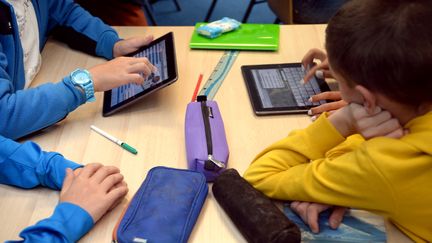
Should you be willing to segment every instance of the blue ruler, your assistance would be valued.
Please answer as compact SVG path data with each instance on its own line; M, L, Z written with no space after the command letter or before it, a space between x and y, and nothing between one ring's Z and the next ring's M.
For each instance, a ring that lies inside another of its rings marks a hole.
M219 88L222 84L225 78L232 66L235 60L239 53L239 51L234 51L230 50L232 51L225 51L223 55L214 69L212 73L206 82L201 90L200 89L199 95L206 95L208 100L213 100L213 99L217 92Z

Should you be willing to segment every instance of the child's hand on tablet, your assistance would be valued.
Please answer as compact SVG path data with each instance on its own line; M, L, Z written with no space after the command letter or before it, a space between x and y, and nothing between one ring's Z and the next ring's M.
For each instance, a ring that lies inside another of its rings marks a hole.
M89 69L91 75L94 83L94 88L95 92L111 90L111 89L127 84L132 83L140 85L144 82L151 73L156 71L158 69L150 63L148 59L144 57L140 58L130 57L119 57L112 60L102 64L93 67Z
M113 56L116 57L124 56L136 51L140 48L149 44L155 38L151 35L144 37L134 37L123 40L121 40L116 43L115 44L113 48Z
M144 97L150 93L165 87L177 80L178 76L176 61L176 55L174 45L174 37L172 32L170 32L150 42L152 38L148 39L131 38L123 42L118 42L119 47L123 47L123 54L127 53L127 57L118 57L104 64L95 67L89 70L93 76L95 89L97 91L108 91L104 93L103 116L107 116L131 104L135 101ZM124 86L120 89L115 89L120 86ZM122 46L121 43L126 43Z
M326 53L325 52L315 48L308 51L302 60L302 65L305 69L305 75L302 81L303 83L307 82L314 76L321 79L329 78L333 78L333 77L329 69L329 65ZM330 100L334 102L326 103L316 107L311 108L308 112L308 115L312 116L316 119L317 116L324 112L331 112L343 107L348 104L341 99L340 91L328 91L330 92L325 92L312 96L310 102L318 102L322 100ZM320 63L314 66L312 65L315 59L320 60Z
M319 115L324 112L332 112L347 105L347 101L346 103L343 99L342 101L341 95L339 91L327 91L315 95L310 98L311 103L312 102L318 102L322 100L333 101L312 108L308 111L308 115L312 116L316 116Z
M314 49L309 50L303 58L301 62L302 66L305 70L305 75L301 82L304 83L308 82L314 75L318 78L323 79L328 78L332 78L332 76L329 69L329 65L326 53L318 49L314 48ZM313 66L314 60L317 60L315 59L321 60L319 64Z

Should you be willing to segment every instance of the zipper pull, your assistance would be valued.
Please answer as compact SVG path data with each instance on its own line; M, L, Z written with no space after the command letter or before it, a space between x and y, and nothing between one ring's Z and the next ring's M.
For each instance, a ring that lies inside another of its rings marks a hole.
M220 168L225 168L225 164L220 161L216 160L213 156L214 155L209 154L208 157L208 161L210 161Z

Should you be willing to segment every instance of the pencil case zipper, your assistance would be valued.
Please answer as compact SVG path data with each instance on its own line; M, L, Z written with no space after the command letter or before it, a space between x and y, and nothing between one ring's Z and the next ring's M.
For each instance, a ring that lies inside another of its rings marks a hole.
M212 133L210 123L210 117L212 117L212 113L211 109L213 109L209 106L207 106L205 99L204 101L200 101L201 105L201 109L203 118L205 134L206 139L207 151L208 157L207 155L207 160L204 161L204 168L211 171L218 170L224 168L225 168L225 164L222 162L214 158L213 154L213 150Z

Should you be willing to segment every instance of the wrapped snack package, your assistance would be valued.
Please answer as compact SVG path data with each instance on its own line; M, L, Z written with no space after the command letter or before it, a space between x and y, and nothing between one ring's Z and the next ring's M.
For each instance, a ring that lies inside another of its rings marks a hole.
M212 39L217 37L223 34L223 33L238 29L240 27L241 23L237 20L226 17L225 17L220 20L215 21L199 27L198 29L197 27L197 31L199 34Z

